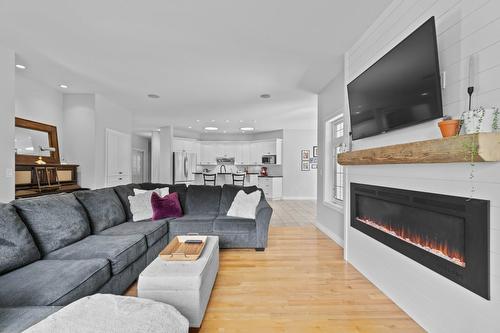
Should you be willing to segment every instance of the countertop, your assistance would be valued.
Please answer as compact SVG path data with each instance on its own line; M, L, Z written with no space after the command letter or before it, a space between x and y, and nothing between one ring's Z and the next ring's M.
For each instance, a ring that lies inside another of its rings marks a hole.
M283 176L274 175L262 176L260 175L257 177L262 178L282 178Z
M206 172L207 173L202 172L193 172L193 174L214 174L216 173ZM223 173L219 172L216 174L225 175L229 175L234 174L229 172ZM255 172L252 172L248 173L244 173L247 175L258 175L260 174L256 172L254 173ZM242 172L241 174L243 174Z

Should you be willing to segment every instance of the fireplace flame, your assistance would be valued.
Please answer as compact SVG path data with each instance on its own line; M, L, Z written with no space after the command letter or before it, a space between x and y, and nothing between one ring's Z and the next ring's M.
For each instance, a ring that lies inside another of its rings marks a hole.
M388 234L422 249L447 260L462 267L466 267L464 255L458 251L454 250L448 246L447 241L440 242L433 240L427 239L419 235L410 233L409 231L402 229L397 229L391 226L385 226L366 217L356 217L356 220L382 231Z

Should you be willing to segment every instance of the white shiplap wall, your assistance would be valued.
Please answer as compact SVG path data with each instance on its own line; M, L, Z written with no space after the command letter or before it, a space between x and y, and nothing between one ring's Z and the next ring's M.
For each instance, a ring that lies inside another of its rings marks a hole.
M477 62L474 105L500 105L500 0L408 0L404 1L394 1L346 55L346 83L356 77L430 17L435 15L437 28L440 66L447 76L446 88L443 92L444 113L457 118L467 105L468 66L470 57L474 56ZM400 306L425 329L432 332L500 332L500 163L476 164L474 181L476 188L475 198L491 200L490 261L490 272L491 300L487 301L354 229L349 226L350 216L345 216L345 238L347 259ZM348 181L467 197L470 193L471 184L469 180L470 166L466 164L356 166L348 168ZM358 149L441 137L435 120L427 123L354 142L353 149Z

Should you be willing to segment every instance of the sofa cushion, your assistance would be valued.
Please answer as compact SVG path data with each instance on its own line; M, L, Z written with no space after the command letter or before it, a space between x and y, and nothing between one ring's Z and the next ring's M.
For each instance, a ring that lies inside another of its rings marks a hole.
M119 198L121 203L122 203L125 213L126 217L127 222L128 221L132 220L132 214L130 210L130 204L128 198L129 196L133 196L134 194L134 189L142 189L140 185L138 184L129 184L127 185L123 185L117 186L113 188Z
M12 205L0 203L0 275L9 271L28 264L40 259L40 253L30 233Z
M184 211L186 215L217 215L219 211L220 198L221 194L221 186L192 185L188 187L186 197L186 207Z
M228 210L229 210L234 199L237 193L242 190L247 194L251 193L257 190L259 190L257 186L252 186L244 187L233 185L225 184L222 188L221 197L220 202L219 215L227 215Z
M72 194L58 194L56 195L50 195L33 198L16 200L12 203L16 208L19 214L29 229L43 255L78 241L90 234L90 228L88 219L84 209Z
M117 225L126 221L126 214L120 200L115 191L111 188L97 189L99 190L81 191L75 192L75 195L80 202L85 208L89 216L93 233L97 233L110 227Z
M143 235L105 236L101 235L92 235L78 242L66 247L53 252L46 256L44 259L66 260L75 260L101 258L110 260L113 275L118 274L142 255L146 252L147 248L146 240Z
M110 269L108 261L103 259L93 259L91 260L40 260L6 274L0 276L0 307L5 307L31 305L65 305L77 299L97 292L105 283L110 277Z
M182 217L178 218L169 221L169 232L174 234L199 233L211 233L213 230L213 222L216 217L215 215L185 215Z
M116 226L107 229L98 234L101 235L112 236L135 235L144 235L146 238L148 247L150 247L157 242L157 241L168 233L168 219L164 219L160 220L153 221L131 222L126 222Z
M0 332L9 332L11 333L22 332L31 326L46 318L51 314L61 309L61 306L27 306L23 307L16 307L0 308Z
M214 225L213 229L215 233L248 233L252 231L256 230L256 223L254 219L239 218L235 217L225 216L220 216L214 221Z

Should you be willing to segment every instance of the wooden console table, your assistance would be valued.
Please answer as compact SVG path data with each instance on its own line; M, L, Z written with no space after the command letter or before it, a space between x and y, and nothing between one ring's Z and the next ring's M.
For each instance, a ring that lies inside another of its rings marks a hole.
M77 180L77 171L78 165L70 164L47 164L43 165L33 164L16 164L15 181L15 198L20 198L31 197L49 194L61 193L77 191L81 189Z

